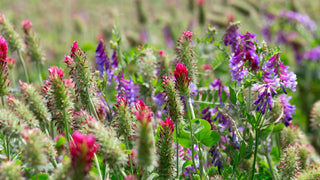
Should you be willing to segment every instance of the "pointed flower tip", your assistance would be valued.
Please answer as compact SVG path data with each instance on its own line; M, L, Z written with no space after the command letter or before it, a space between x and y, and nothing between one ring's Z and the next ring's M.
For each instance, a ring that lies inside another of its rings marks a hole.
M169 118L164 119L166 120L160 122L160 124L164 130L169 129L172 134L174 130L174 125L173 121Z
M0 61L2 61L6 60L7 54L7 47L8 49L6 41L1 35L0 37Z
M198 0L197 2L198 6L200 6L204 5L205 1L206 0Z
M59 68L55 66L53 66L48 69L48 70L50 77L54 77L55 78L57 77L61 79L63 78L64 74L62 70L62 68Z
M117 99L117 103L114 105L118 108L123 107L127 107L128 105L128 100L126 96L120 95L119 95Z
M27 33L32 29L32 24L30 20L29 19L27 20L23 20L21 24L23 27L24 32Z
M151 110L150 111L150 107L145 105L145 103L141 100L137 100L137 102L135 102L135 107L137 111L135 113L137 120L139 120L142 124L151 122L153 114Z
M77 131L75 131L72 136L73 141L70 141L69 144L71 152L72 166L75 168L82 165L85 167L83 171L85 176L88 173L91 168L91 162L93 158L95 152L97 152L99 146L95 141L95 137L91 135L87 135L87 136Z
M192 37L192 36L196 34L190 31L184 31L183 34L183 38L189 41Z
M183 94L187 94L188 92L190 81L190 77L188 75L188 70L186 66L182 63L178 63L174 71L174 76L176 80L176 88Z
M78 49L79 49L78 42L79 41L74 41L71 47L71 53L74 54L75 54Z

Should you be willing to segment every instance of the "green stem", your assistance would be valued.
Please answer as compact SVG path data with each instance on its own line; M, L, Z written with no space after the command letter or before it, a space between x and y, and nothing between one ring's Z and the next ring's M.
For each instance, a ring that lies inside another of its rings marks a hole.
M273 167L271 162L271 158L269 152L268 152L266 156L270 170L273 178L273 180L277 180L276 176L275 175L275 171L274 173Z
M177 119L175 124L176 128L176 161L177 169L176 167L177 171L177 177L179 180L179 151L178 136L178 128L179 130L178 126L178 122Z
M6 135L5 134L5 139L6 143L5 141L6 147L6 155L8 159L9 162L11 160L10 153L10 142L9 144L10 140L10 137Z
M258 137L259 133L258 130L260 129L256 129L256 135L255 146L254 159L252 167L253 171L251 180L252 179L253 180L254 179L255 171L255 166L257 157L258 143Z
M97 168L100 179L101 180L103 180L100 168L99 163L99 162L95 153L94 154L94 160L96 165L96 169Z
M203 179L203 169L202 158L201 143L199 143L198 146L199 156L200 170L200 179Z
M186 95L185 97L187 109L188 113L190 114L191 113L191 115L192 119L188 119L190 120L189 121L190 131L191 147L192 157L192 161L193 163L196 173L197 171L197 170L194 158L194 144L193 133L192 124L192 120L193 119L195 119L194 111L193 110L193 106L191 104L191 99L189 95ZM189 114L189 118L191 117L190 116Z
M25 63L24 58L23 58L21 53L20 50L17 50L18 55L24 70L25 75L26 79L26 80L29 84L29 78L27 69Z
M1 100L3 108L5 108L5 105L4 96L1 96Z
M251 105L251 86L249 86L249 90L248 99L248 108L247 113L250 113Z
M64 107L63 113L64 119L64 123L65 131L66 135L65 133L68 143L70 141L69 130L68 119L66 117L66 111Z
M91 111L91 115L92 114L95 116L96 120L99 120L99 118L96 112L95 108L93 104L92 99L89 92L88 88L86 89L90 104L89 103L90 107L89 110Z

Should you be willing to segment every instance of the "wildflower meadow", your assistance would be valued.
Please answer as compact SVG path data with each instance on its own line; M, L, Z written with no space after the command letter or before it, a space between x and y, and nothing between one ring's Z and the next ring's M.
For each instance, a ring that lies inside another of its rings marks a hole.
M0 5L0 180L59 180L63 179L72 180L157 180L183 179L190 180L250 179L281 180L315 180L320 178L320 3L312 1L281 1L243 0L239 1L207 0L163 0L159 1L137 0L101 1L67 0L63 3L57 0L48 1L17 1L3 0Z

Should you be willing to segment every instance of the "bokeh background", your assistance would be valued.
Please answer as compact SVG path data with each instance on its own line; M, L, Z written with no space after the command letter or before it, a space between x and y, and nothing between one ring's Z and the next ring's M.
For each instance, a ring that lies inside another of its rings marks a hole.
M265 41L271 46L281 48L281 59L292 68L297 75L298 79L297 91L292 94L293 98L292 102L297 108L293 123L300 126L310 137L317 136L312 130L310 112L314 103L320 100L320 70L319 65L320 55L320 48L308 57L304 54L320 45L320 1L310 0L206 0L93 0L10 0L0 0L0 13L4 14L15 27L19 34L23 35L21 21L30 19L46 56L46 62L43 69L43 76L46 77L48 67L54 65L65 67L63 62L64 56L68 52L73 41L77 40L82 48L86 52L92 66L96 66L94 55L96 47L100 39L109 42L112 38L112 30L115 24L121 34L122 42L121 47L125 52L144 44L148 44L155 49L161 49L167 52L169 58L174 58L174 44L184 30L190 30L196 33L196 37L200 39L208 34L208 24L217 29L215 41L220 41L224 31L231 22L240 21L241 25L240 32L249 31L256 34L259 42ZM199 44L197 51L197 57L200 63L210 63L216 56L210 47L203 47ZM217 74L228 73L227 65L217 68ZM37 81L37 72L30 74L31 81ZM24 79L21 67L16 74L19 78ZM298 14L285 14L292 11ZM16 54L12 54L13 59L18 56Z

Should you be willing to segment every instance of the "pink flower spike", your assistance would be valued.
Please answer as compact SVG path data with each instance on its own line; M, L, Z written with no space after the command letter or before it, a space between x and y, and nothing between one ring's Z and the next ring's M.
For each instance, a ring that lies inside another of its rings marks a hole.
M53 66L48 69L48 70L50 77L51 78L55 78L53 79L58 78L63 79L64 74L62 70L62 68L59 68L55 66Z
M12 68L15 64L15 60L13 58L9 57L7 57L6 61L8 65L8 67Z
M71 47L71 54L74 55L79 48L77 41L74 41Z
M0 38L0 61L5 61L7 56L7 47L8 49L6 41L1 35Z
M201 6L205 3L205 0L198 0L197 3L200 7Z
M160 124L164 130L169 129L170 129L170 132L173 133L174 129L174 125L173 121L169 118L164 119L166 120L160 122Z
M190 31L184 31L183 34L183 38L187 40L188 42L192 37L194 35L196 34Z
M70 141L69 144L71 152L71 158L72 162L71 163L73 168L79 173L84 176L90 171L91 167L91 163L94 156L94 153L97 152L99 146L100 145L96 144L94 136L90 135L86 136L77 131L76 130L72 136L73 140L74 141Z
M30 20L23 20L25 21L21 21L23 22L21 23L23 27L24 32L27 34L32 28L32 24Z

